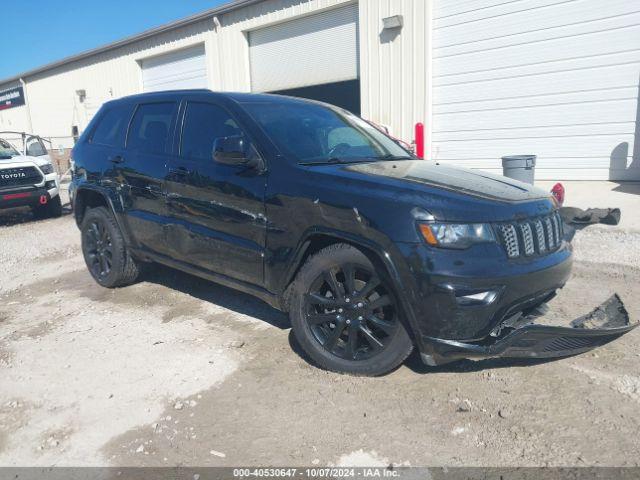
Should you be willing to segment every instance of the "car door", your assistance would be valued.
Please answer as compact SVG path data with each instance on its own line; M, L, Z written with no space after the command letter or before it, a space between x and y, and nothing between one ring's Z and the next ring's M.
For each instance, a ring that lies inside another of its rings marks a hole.
M213 144L217 138L241 135L247 138L247 148L257 155L243 129L230 112L222 106L212 101L194 99L185 101L182 110L182 125L177 155L170 161L166 185L169 211L173 225L167 241L174 249L174 256L193 266L257 285L262 285L266 229L264 202L266 178L261 169L244 166L236 166L217 163L213 158Z
M115 154L111 159L117 174L117 178L125 192L125 210L127 220L139 246L152 252L163 254L170 253L165 238L165 230L167 223L167 208L164 188L168 162L171 153L179 103L168 101L138 104L127 132L126 146L122 155Z
M49 155L43 140L39 137L35 136L27 136L25 142L25 154L28 156L39 157L48 161L52 161Z

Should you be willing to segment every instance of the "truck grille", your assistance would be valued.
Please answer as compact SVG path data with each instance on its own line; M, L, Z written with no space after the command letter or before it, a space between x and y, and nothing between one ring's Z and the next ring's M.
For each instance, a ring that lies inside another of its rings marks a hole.
M521 222L502 224L498 225L498 229L502 243L509 258L529 257L535 255L542 255L554 251L561 245L564 234L562 220L557 211L552 214L544 217L534 218L530 220Z
M28 186L40 183L43 181L42 175L40 173L35 167L28 166L26 167L19 167L3 169L0 169L0 189L6 189L16 187Z

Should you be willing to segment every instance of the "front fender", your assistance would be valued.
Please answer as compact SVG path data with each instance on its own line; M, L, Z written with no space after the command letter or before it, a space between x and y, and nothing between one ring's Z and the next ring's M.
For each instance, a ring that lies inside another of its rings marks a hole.
M316 241L325 240L329 243L341 242L350 244L362 250L366 254L372 255L384 268L389 277L396 295L405 315L408 325L414 335L419 332L414 310L413 303L416 293L413 278L410 274L407 263L391 241L381 244L368 238L351 233L325 227L311 227L304 234L298 244L279 290L283 292L289 286L308 255L309 250Z

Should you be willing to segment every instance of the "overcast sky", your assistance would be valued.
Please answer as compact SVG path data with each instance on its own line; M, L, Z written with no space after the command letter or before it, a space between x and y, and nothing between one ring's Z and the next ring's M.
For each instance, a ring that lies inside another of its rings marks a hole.
M0 43L0 80L86 50L94 48L169 22L201 12L227 2L226 0L69 0L19 0L2 2L2 39Z

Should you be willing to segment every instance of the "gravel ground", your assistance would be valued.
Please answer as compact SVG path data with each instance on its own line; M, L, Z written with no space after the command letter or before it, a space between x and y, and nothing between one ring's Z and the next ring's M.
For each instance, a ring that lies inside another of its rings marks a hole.
M107 291L94 283L85 269L79 249L79 234L71 217L36 222L20 210L0 213L0 466L20 466L307 465L546 466L639 466L640 376L639 330L591 353L551 362L466 361L438 368L425 368L415 355L401 368L384 378L355 378L322 371L307 364L293 340L286 317L252 297L164 268L155 269L133 287ZM545 321L567 321L585 313L617 291L634 317L640 319L640 231L594 226L579 232L575 240L576 262L573 278L552 304Z

